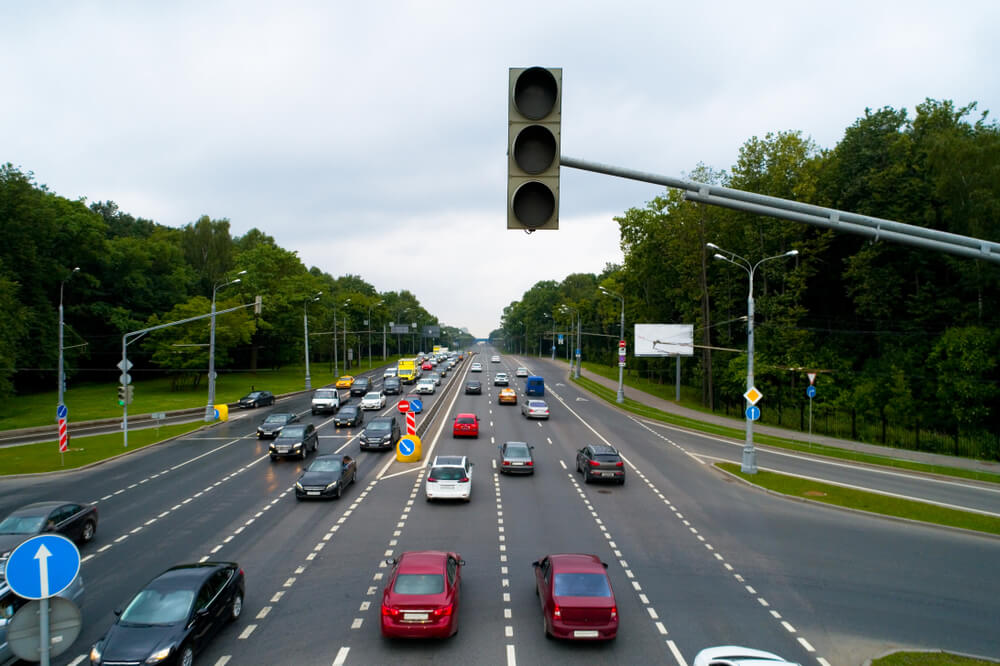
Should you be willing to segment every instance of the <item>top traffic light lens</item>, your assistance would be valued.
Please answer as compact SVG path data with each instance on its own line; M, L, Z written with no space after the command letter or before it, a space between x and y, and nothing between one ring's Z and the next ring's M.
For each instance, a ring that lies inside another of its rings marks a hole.
M517 79L514 88L513 102L518 111L527 118L533 120L543 119L553 111L558 97L558 85L553 75L549 70L539 67L533 67L524 71Z

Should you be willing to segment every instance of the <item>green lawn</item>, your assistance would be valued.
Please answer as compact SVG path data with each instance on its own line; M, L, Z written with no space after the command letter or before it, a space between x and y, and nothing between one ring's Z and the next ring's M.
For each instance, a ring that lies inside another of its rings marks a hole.
M898 517L929 523L978 531L1000 536L1000 519L993 517L941 507L930 504L851 489L771 472L758 470L758 474L750 475L742 473L738 463L714 463L717 467L740 477L755 485L788 495L838 506L853 508L883 515Z
M961 656L944 652L899 652L871 661L872 666L995 666L998 661Z
M123 446L123 436L121 432L87 437L70 438L70 450L60 456L57 441L5 447L0 448L0 475L35 473L56 471L81 467L91 463L110 458L127 451L141 448L197 429L203 426L202 422L198 422L129 431L129 445L127 450Z
M234 402L254 388L271 390L275 395L304 389L304 366L291 366L276 370L259 370L255 373L220 371L216 384L216 403ZM129 414L141 414L206 406L208 384L204 379L198 387L171 391L169 378L165 377L134 382L134 401L129 407ZM64 399L69 411L70 428L76 422L107 418L121 418L122 410L117 401L117 383L72 386L66 391ZM0 403L0 430L5 430L55 424L57 393L49 392L14 397ZM331 383L336 379L326 363L310 364L311 385L317 387ZM351 371L368 371L367 357ZM373 368L382 365L381 357L372 357ZM396 357L391 357L386 363L395 363Z

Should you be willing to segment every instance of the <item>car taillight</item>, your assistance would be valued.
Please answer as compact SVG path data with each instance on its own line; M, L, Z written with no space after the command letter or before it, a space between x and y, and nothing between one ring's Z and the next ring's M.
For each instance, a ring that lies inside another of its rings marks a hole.
M559 604L555 604L553 610L553 619L561 619L561 610L558 605Z
M588 462L590 466L595 467L599 466L600 464L598 461L592 460Z
M617 467L623 467L623 462L621 461L619 461L615 463L616 468Z
M437 482L437 479L433 477L428 477L427 480L429 482Z
M616 606L612 606L610 616L612 620L616 619L617 617L617 610Z
M526 466L533 466L533 461L527 461L526 464Z
M383 604L382 607L382 615L384 616L397 617L400 613L399 609Z
M453 610L453 605L448 605L437 609L433 609L431 614L436 617L442 617L451 615Z
M506 460L504 460L502 464L505 466L509 466L511 464L510 461Z
M463 477L459 479L460 484L461 483L465 483L469 482L469 478L466 476Z

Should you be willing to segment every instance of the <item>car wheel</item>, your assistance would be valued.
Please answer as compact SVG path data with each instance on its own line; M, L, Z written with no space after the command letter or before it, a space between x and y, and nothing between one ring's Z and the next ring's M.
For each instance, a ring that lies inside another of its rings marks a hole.
M269 457L272 462L277 461L277 457L273 455Z
M352 474L351 481L352 484L357 482L356 481L357 474L356 470L356 468Z
M591 479L589 475L585 469L583 472L583 480L585 484L587 484L591 483Z
M624 477L619 481L619 485L622 485L622 487L625 483L625 479Z
M230 609L229 618L228 618L230 622L236 621L241 615L243 608L243 596L241 592L237 592L232 601Z
M307 458L308 452L308 445L304 446L303 447L300 456L303 461Z
M84 543L88 543L94 538L96 531L96 523L92 520L88 519L85 523L81 532L81 541Z
M341 485L338 485L335 496L338 501L341 497L342 492L342 488Z
M551 639L552 635L549 631L546 620L544 614L543 615L542 621L543 627L543 633L546 639Z
M186 645L182 647L179 662L182 666L193 666L193 651L191 647Z

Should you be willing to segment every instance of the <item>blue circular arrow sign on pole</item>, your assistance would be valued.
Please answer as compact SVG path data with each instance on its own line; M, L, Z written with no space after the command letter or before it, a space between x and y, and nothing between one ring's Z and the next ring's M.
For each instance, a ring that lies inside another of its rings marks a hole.
M48 534L33 537L22 543L12 552L6 566L6 577L12 591L25 599L38 600L55 596L67 588L77 576L80 566L80 555L75 543L60 535Z
M61 404L57 406L57 418L63 419L68 417L68 409L65 404Z
M807 387L806 392L807 396L811 399L815 397L816 395L816 390L815 386L811 386Z
M760 416L760 408L754 405L750 405L746 410L746 418L752 421L758 420Z
M401 456L409 456L413 454L415 450L415 442L408 436L402 436L398 442L398 449Z

